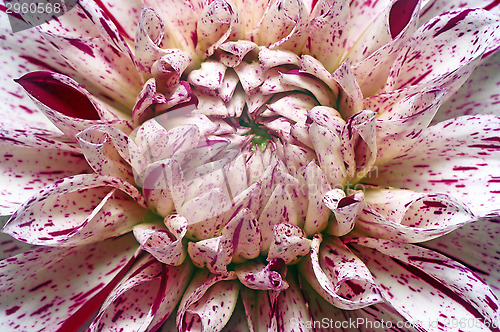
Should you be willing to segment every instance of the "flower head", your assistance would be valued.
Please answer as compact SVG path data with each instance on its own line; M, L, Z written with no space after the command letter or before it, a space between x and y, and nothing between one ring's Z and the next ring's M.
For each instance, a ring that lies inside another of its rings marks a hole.
M358 329L371 329L367 324L389 322L398 328L434 330L472 319L478 328L494 330L500 322L498 310L498 274L493 242L497 229L499 195L498 152L498 78L486 74L499 68L497 50L500 46L500 5L496 2L461 6L449 2L409 0L352 2L335 0L213 1L206 2L145 0L140 4L81 0L70 12L33 30L3 35L2 47L17 57L15 85L4 77L7 110L0 140L5 157L1 167L10 184L2 192L1 213L11 216L2 231L18 239L1 242L7 258L0 263L3 326L12 330L75 330L97 310L89 329L149 331L175 326L178 331L263 330L308 330L344 327L341 321L356 320ZM37 107L36 111L19 92L20 85ZM21 40L35 44L24 48L15 43ZM464 248L465 260L453 248ZM425 300L430 309L418 308Z

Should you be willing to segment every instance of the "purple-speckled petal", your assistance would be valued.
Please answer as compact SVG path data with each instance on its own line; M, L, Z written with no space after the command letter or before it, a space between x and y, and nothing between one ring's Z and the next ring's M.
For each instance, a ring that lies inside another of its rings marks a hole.
M363 95L351 67L349 60L346 60L333 72L332 77L338 84L340 88L340 95L338 107L339 110L345 119L349 118L362 110L363 102Z
M401 52L391 69L385 90L389 91L424 84L442 76L446 76L461 67L474 62L475 59L480 58L490 43L500 31L500 23L499 18L483 10L464 9L443 14L430 21L419 29ZM464 45L475 45L475 47L461 47Z
M208 331L212 332L219 331L224 327L229 320L236 304L239 290L239 283L235 280L237 275L233 272L214 276L205 271L198 271L186 290L180 303L177 315L177 329L182 332L191 331Z
M500 115L500 94L497 92L500 85L500 52L497 52L482 64L476 68L468 79L457 92L448 99L439 109L432 122L435 123L465 115L484 114Z
M322 242L322 238L321 234L317 234L313 239L311 247L311 252L309 256L302 260L299 266L302 275L313 288L326 300L337 307L342 309L349 310L362 308L383 301L368 269L363 262L336 237L328 238Z
M197 24L198 47L206 57L211 56L220 45L227 41L236 41L244 38L244 31L242 22L239 17L238 9L231 3L225 0L214 0L205 6Z
M21 330L28 331L44 329L55 331L61 328L65 330L76 330L97 308L118 281L115 277L120 278L130 266L138 247L132 236L125 236L116 239L112 239L80 247L62 248L55 248L45 247L26 252L0 262L0 273L2 280L0 287L2 298L0 309L3 313L0 320L0 326L5 330Z
M354 64L353 69L364 97L372 95L381 89L385 84L392 65L401 50L417 29L417 24L420 8L420 0L398 0L389 5L384 10L370 25L360 37L347 56Z
M468 267L490 286L495 295L500 299L500 289L499 285L500 277L500 261L498 258L499 244L497 240L500 233L500 223L498 217L485 217L471 223L465 225L451 233L431 241L426 242L421 246L426 247L443 254L459 263Z
M45 188L20 207L3 228L3 232L7 233L24 242L47 245L78 245L98 241L123 234L130 231L133 226L141 221L146 212L146 206L141 194L136 188L121 179L93 174L85 174L62 179Z
M106 300L89 328L90 331L99 331L103 329L120 329L139 332L155 330L161 325L174 310L188 284L193 267L189 263L176 267L165 265L157 261L151 256L144 256L136 262L134 266L123 278Z
M354 115L348 119L342 132L342 149L343 159L347 169L348 177L356 182L371 171L373 165L376 159L377 149L375 118L376 114L368 110L364 110Z
M486 115L462 117L456 119L445 121L428 128L422 135L419 141L405 154L378 168L378 174L372 174L364 182L425 192L436 192L445 193L463 202L478 216L484 215L498 208L500 197L500 178L496 170L500 167L498 155L500 151L498 129L500 125L500 118Z
M375 121L376 129L376 135L377 157L375 164L382 164L408 151L419 138L425 130L435 115L447 91L437 88L426 88L419 92L403 99L394 104L392 108L388 109L383 113L379 113Z
M319 0L316 4L311 14L309 37L308 41L305 47L305 52L320 61L328 71L333 72L339 65L344 52L346 40L349 33L350 18L349 5L347 0L337 1Z
M366 204L358 217L357 228L375 237L394 240L402 242L420 242L436 238L450 232L475 219L475 217L469 209L460 202L445 194L427 194L414 192L406 190L367 188L364 193Z
M186 256L186 250L183 244L183 239L186 233L187 225L186 219L178 215L170 215L164 219L164 225L157 223L145 223L137 225L132 229L135 237L140 244L142 249L148 252L160 262L168 265L177 266L183 263Z
M315 151L318 157L319 166L327 178L331 187L342 186L346 179L346 171L344 163L342 161L343 159L341 147L341 141L338 134L326 127L314 123L309 126L309 134Z
M375 283L380 285L380 291L385 300L403 315L407 320L415 322L418 327L432 330L432 324L448 329L452 327L452 321L471 320L479 324L473 326L480 330L490 330L487 326L499 321L498 301L488 286L473 271L441 254L417 246L384 240L363 238L355 241L355 249L367 265L374 276ZM423 300L429 307L416 309Z
M278 0L276 1L270 1L259 25L257 37L260 45L268 46L271 49L276 49L289 50L296 53L300 53L307 40L308 34L309 19L308 11L301 0Z
M238 66L246 55L250 52L258 47L255 43L247 40L241 40L237 41L229 41L222 44L219 47L220 54L219 55L219 61L223 64L228 67L234 67Z
M30 72L17 80L16 80L27 92L36 105L55 126L68 136L74 136L80 131L90 126L97 124L110 124L126 132L130 132L130 126L127 120L120 120L106 109L101 107L99 103L79 84L70 78L64 75L46 71Z
M108 125L94 125L77 134L77 138L86 159L95 172L101 175L107 175L120 178L133 184L134 176L130 164L130 147L133 143L129 141L128 136L116 128Z
M0 233L0 260L3 260L31 250L37 249L39 246L28 244L30 243L21 242L13 238L9 235L4 233ZM0 223L3 225L5 217L1 216Z
M342 236L347 234L354 228L357 217L364 206L364 196L362 191L354 192L356 191L350 191L347 197L342 189L332 189L325 194L323 200L324 204L334 213L335 219L328 224L327 231L330 234L337 236Z
M23 131L19 129L10 129L11 123L8 127L4 126L0 131L0 146L1 150L0 179L2 186L0 193L2 200L0 204L0 215L11 215L27 200L45 186L65 177L83 173L90 173L91 169L81 154L75 151L77 147L72 144L68 145L65 141L51 135L52 132L41 130L31 130Z
M289 285L284 279L285 271L286 269L283 261L281 259L277 260L273 260L266 265L262 263L258 263L254 261L239 265L234 269L240 282L246 287L253 289L264 291L268 290L279 291L287 289Z
M305 232L297 226L285 223L279 223L273 228L274 236L269 249L267 260L269 261L279 259L283 260L285 264L293 264L298 262L301 258L309 253L311 241L306 236Z
M306 219L303 227L305 232L309 236L323 231L327 227L329 218L331 213L327 206L323 201L324 195L331 189L326 176L316 163L311 161L303 170L303 174L306 185L308 202Z

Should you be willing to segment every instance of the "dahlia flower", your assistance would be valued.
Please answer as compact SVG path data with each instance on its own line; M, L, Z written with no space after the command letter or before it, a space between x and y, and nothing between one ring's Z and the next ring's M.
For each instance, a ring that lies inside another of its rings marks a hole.
M2 15L1 135L1 213L6 222L1 236L0 291L0 325L3 331L73 331L85 327L92 331L317 331L342 330L497 331L499 324L500 267L498 246L500 189L499 85L500 1L485 0L409 0L363 1L331 0L224 0L202 1L170 0L82 0L64 15L33 28L12 34L7 15Z

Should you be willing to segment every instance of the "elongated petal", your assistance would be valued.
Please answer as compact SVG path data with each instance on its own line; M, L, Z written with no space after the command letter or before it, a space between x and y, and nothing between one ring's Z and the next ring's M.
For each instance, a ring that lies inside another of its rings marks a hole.
M38 143L53 146L50 139L46 137L43 131L40 136L34 136L36 143L26 142L27 138L21 133L17 132L15 136L10 135L11 131L0 133L0 146L2 150L2 161L0 165L1 174L0 178L3 185L0 193L2 200L0 207L1 214L12 214L26 200L45 186L53 182L65 177L81 173L90 173L89 167L80 154L70 151L64 151L43 147L37 147ZM59 145L55 142L54 148Z
M117 178L99 176L91 173L91 175L79 175L60 180L44 189L28 201L13 215L3 231L24 242L35 244L61 245L65 246L93 242L120 235L130 231L133 225L140 222L145 213L145 203L139 191L129 184Z
M236 276L234 272L213 276L203 271L199 271L195 276L188 287L181 301L177 317L177 327L179 331L220 331L226 324L229 320L236 304L239 288L239 284L234 280Z
M332 304L342 309L357 309L380 302L382 300L375 285L372 277L368 269L361 260L360 260L337 238L326 239L321 247L322 238L320 233L313 238L310 256L303 260L300 267L301 272L304 277L322 297Z
M379 238L391 239L402 242L420 242L441 236L454 230L468 222L472 221L476 218L469 209L449 196L442 194L426 194L403 190L383 189L369 189L365 191L365 205L358 218L358 228Z
M475 273L490 286L495 295L500 299L500 288L498 285L500 278L499 260L497 259L498 243L496 240L500 231L499 228L499 217L485 217L463 226L455 231L437 239L426 242L424 246L437 252L445 255L456 262L467 267Z
M363 95L361 90L355 77L348 60L345 60L335 71L332 75L334 79L339 85L341 89L341 94L339 103L338 108L344 117L345 118L349 118L362 110Z
M419 15L421 1L417 0L398 0L393 2L370 24L360 38L349 52L348 57L355 64L353 69L364 96L369 96L374 94L382 88L386 82L392 65L399 53L415 32Z
M3 101L0 110L3 120L14 121L17 125L18 129L24 129L32 127L36 127L46 129L54 129L54 127L37 108L19 85L14 82L14 79L18 78L30 71L45 70L49 70L55 72L63 72L73 77L78 76L74 70L66 64L62 58L57 54L48 54L47 51L51 46L40 35L35 29L30 29L14 33L12 33L8 20L8 15L2 14L0 17L0 48L2 51L2 60L0 60L3 70L3 74L0 78L0 89ZM16 108L16 112L11 111Z
M6 330L39 330L43 328L50 330L58 330L70 317L102 291L112 291L105 288L121 270L133 258L138 246L130 235L118 238L80 247L66 248L55 248L45 247L33 250L0 262L0 274L2 278L0 289L3 299L0 306L6 314L2 315L0 326ZM76 330L78 326L70 328ZM91 315L91 310L86 317Z
M322 231L327 227L330 214L330 212L327 206L323 201L323 198L330 188L326 175L321 170L315 163L311 162L304 168L304 177L307 188L307 194L308 202L306 219L304 225L304 230L307 235L310 235L318 233Z
M330 1L324 0L317 2L311 14L312 18L310 24L310 29L308 42L305 47L305 51L316 59L323 63L328 71L333 72L339 65L344 52L345 42L349 33L350 17L349 5L346 0L338 1Z
M376 122L376 135L377 157L376 164L381 164L395 157L408 151L418 139L430 123L437 111L446 93L443 89L429 88L406 98L394 104L392 108L384 113L378 115Z
M466 115L483 114L500 115L500 96L497 91L500 84L500 52L496 52L492 57L476 68L469 78L459 90L446 102L440 107L432 122L435 123L461 116Z
M453 317L456 321L474 319L479 323L476 327L480 330L490 330L486 327L489 322L498 321L498 301L487 285L466 267L454 262L446 257L432 251L406 244L383 240L361 238L355 247L372 272L385 300L398 310L406 319L420 327L433 331L438 330L436 326L451 326L451 320L445 320L444 317ZM429 306L424 309L416 310L416 305L424 300ZM377 251L360 247L365 246L376 249ZM396 277L401 282L393 282Z
M137 331L147 331L157 329L162 323L173 311L181 297L183 292L187 285L192 271L192 266L188 263L178 267L173 267L157 262L150 256L145 256L137 262L133 267L123 278L106 300L97 316L90 327L89 331L98 331L105 327L107 329L121 329Z
M56 35L49 33L45 33L44 37L50 41L59 54L72 66L79 69L81 74L85 75L86 79L100 87L103 94L109 95L113 102L118 102L123 105L122 110L130 109L134 105L135 97L140 90L141 83L141 79L132 60L127 53L123 53L118 51L110 44L106 41L96 37L72 38ZM113 59L112 63L109 59Z
M425 192L436 192L445 193L464 203L477 215L484 215L497 209L500 189L497 171L498 167L500 146L498 144L499 139L497 129L500 125L500 119L494 116L477 116L461 117L434 125L421 135L421 139L414 145L410 151L378 169L378 175L372 174L366 182ZM479 133L478 128L483 128Z
M101 108L92 96L79 84L67 76L55 73L43 71L29 73L15 81L20 84L28 93L37 106L57 128L69 136L74 136L80 131L92 125L109 123L129 133L130 129L128 122L117 118L108 121L108 118L113 116L105 109ZM78 108L74 106L79 104Z
M417 31L413 39L409 42L396 60L391 70L386 88L388 91L425 83L430 81L440 76L444 76L469 63L482 55L489 43L499 31L499 23L497 17L481 10L464 9L460 11L451 12L441 15L430 21ZM459 45L472 45L478 45L474 48L464 48ZM445 58L449 61L439 61Z
M38 246L33 245L23 242L21 242L13 238L9 235L4 233L0 233L0 260L3 260L31 250L37 249ZM0 223L3 227L4 221L3 223L4 217L0 218Z

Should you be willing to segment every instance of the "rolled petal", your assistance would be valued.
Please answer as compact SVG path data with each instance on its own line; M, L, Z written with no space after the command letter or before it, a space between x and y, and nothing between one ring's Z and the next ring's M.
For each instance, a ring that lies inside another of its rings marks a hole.
M357 223L358 228L375 237L394 240L402 242L420 242L436 238L450 232L475 219L474 215L466 206L447 195L441 194L426 194L409 191L393 189L367 189L364 194L366 204L359 215Z
M301 258L309 253L311 242L306 236L305 232L297 226L284 223L279 223L274 228L274 238L269 249L267 260L282 259L287 264L293 264L298 262Z
M327 231L330 234L337 236L342 236L348 234L354 227L358 216L365 204L364 201L364 195L362 191L354 192L350 192L350 196L346 196L343 190L339 189L333 189L324 194L323 200L324 204L334 213L335 219L328 224Z
M260 291L270 290L279 291L287 289L289 285L284 279L284 272L285 266L283 260L274 260L266 265L255 262L250 262L237 266L235 270L239 280L243 285L251 289L262 290Z
M83 315L80 324L84 322L98 307L91 303L101 300L100 305L105 296L110 292L118 280L114 279L123 275L131 262L138 247L136 243L130 235L84 246L67 248L57 248L43 247L3 260L0 264L0 274L2 278L0 289L2 296L1 310L5 313L1 318L0 325L4 330L38 330L42 329L57 330L63 326L70 330L76 330L80 325L67 325L77 323L74 319L75 315ZM86 313L78 313L81 308L86 308Z
M177 318L177 327L178 331L195 331L199 330L206 331L219 331L227 324L236 305L239 289L239 284L235 280L237 275L233 272L229 272L225 274L214 276L204 271L199 271L194 277L187 289L180 303Z
M132 142L129 142L128 136L116 128L108 125L97 125L88 128L76 135L82 149L84 156L95 172L101 175L107 175L120 178L129 182L133 182L133 174L130 163L130 149Z
M145 203L139 191L131 185L117 178L94 175L78 175L60 180L51 185L46 187L28 201L15 213L2 230L22 241L34 244L67 246L84 244L118 236L127 232L136 224L140 222L146 212Z
M219 61L228 67L234 67L238 66L246 55L253 50L257 48L256 44L250 41L244 40L234 41L236 42L229 41L224 43L219 46L219 50L224 51L219 55L220 59Z
M121 329L137 331L147 331L157 329L174 310L188 284L192 271L192 267L188 262L178 267L167 266L156 261L152 256L145 256L136 262L133 267L123 278L106 300L89 328L90 331L98 331L105 327L107 329Z
M171 215L165 219L164 223L166 227L161 227L164 225L154 224L142 224L136 225L133 229L134 236L141 245L141 249L142 249L148 252L160 262L168 265L177 266L183 263L186 256L186 251L184 246L183 239L187 229L187 220L181 216L175 215Z
M349 178L356 182L370 172L375 161L377 152L376 138L375 113L368 110L364 110L354 115L348 119L342 131L342 147L343 159L346 166Z
M301 0L277 0L270 2L266 11L259 25L260 30L258 37L261 45L267 46L271 49L280 49L289 50L296 53L300 53L307 40L307 31L309 23L308 11Z
M442 326L446 328L451 328L452 321L466 321L470 319L479 324L474 326L481 330L488 330L492 323L498 321L498 301L487 285L469 269L438 253L412 245L377 239L362 238L355 241L355 248L372 273L384 299L409 321L416 326L424 329L437 330L435 326ZM417 311L416 306L424 300L428 307ZM375 248L375 251L364 247ZM446 319L453 316L453 320Z
M197 25L198 46L206 57L211 56L220 45L227 41L243 39L244 35L243 25L239 17L238 9L229 2L225 0L216 0L205 6Z
M349 60L345 60L335 71L332 75L333 79L337 82L340 87L341 94L338 108L344 117L345 118L349 118L362 110L363 99L363 95L356 79L350 65Z
M500 190L500 182L496 171L499 167L498 158L500 149L497 129L500 125L500 119L496 117L483 115L477 116L462 117L437 124L427 129L409 152L378 168L378 175L371 174L365 182L425 192L441 192L455 198L464 203L477 215L485 215L497 209Z
M337 307L346 310L359 309L382 301L369 270L361 260L354 254L337 238L328 238L321 246L322 236L319 234L313 238L310 256L301 261L300 271L309 284L326 300Z
M17 81L28 93L37 106L49 119L60 130L67 135L73 137L80 131L92 125L109 123L129 133L130 129L128 122L124 120L99 120L109 118L110 114L98 106L98 104L94 99L83 87L67 76L55 73L43 71L29 73L18 79ZM76 109L75 105L79 105Z

